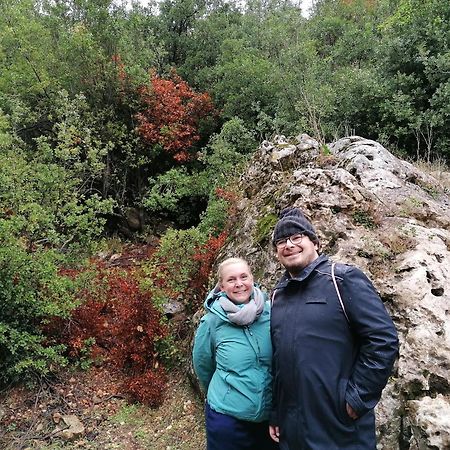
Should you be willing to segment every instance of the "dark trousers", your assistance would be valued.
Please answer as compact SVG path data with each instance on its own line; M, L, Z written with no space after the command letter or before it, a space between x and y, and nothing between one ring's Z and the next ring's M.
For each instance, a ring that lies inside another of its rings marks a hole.
M207 450L278 450L278 445L270 438L268 422L263 422L257 423L240 420L230 416L216 412L209 407L208 403L206 403L205 412L207 440Z

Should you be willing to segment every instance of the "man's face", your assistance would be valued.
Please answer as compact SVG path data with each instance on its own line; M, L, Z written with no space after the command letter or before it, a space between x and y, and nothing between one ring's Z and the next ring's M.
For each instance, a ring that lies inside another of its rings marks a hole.
M296 276L307 266L316 259L318 258L318 244L311 241L308 236L304 235L303 236L300 243L294 244L288 238L285 246L277 246L277 257L280 262L292 276ZM295 242L296 240L297 235L293 238Z

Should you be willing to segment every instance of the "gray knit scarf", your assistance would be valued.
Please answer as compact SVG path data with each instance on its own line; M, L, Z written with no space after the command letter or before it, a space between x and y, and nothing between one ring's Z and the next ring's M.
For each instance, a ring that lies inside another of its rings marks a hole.
M253 289L252 297L249 302L240 307L231 301L226 296L222 296L219 301L220 305L227 314L228 319L233 323L240 326L244 326L249 325L259 318L264 308L264 298L260 289L254 286Z

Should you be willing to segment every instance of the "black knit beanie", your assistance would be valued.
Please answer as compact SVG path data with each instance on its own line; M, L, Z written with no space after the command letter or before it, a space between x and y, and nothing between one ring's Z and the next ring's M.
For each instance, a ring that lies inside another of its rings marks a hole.
M298 208L289 207L282 210L279 215L279 220L274 229L272 241L274 245L280 239L287 238L296 234L303 234L308 236L312 242L319 242L316 232L313 226Z

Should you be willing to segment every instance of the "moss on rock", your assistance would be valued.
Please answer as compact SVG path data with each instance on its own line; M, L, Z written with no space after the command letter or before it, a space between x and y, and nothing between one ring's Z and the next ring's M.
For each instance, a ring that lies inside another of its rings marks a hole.
M254 240L260 245L264 240L268 239L269 236L275 225L278 220L278 216L272 213L264 216L259 219L256 225L254 235Z

